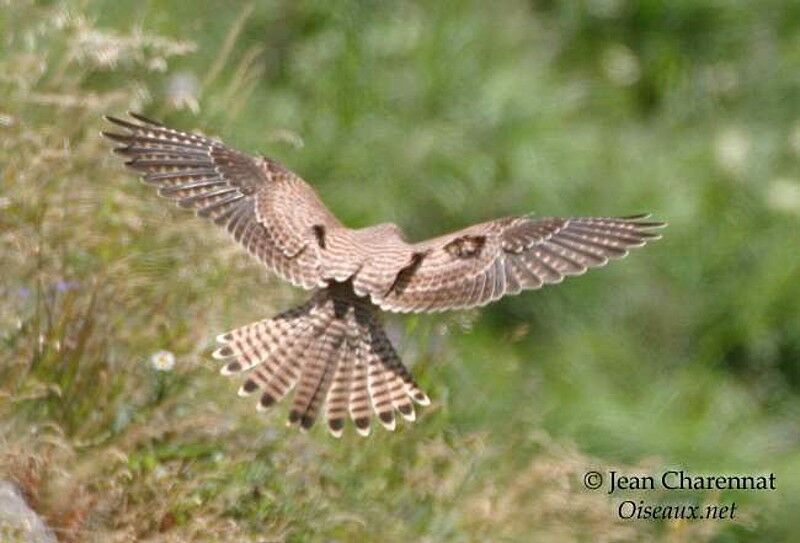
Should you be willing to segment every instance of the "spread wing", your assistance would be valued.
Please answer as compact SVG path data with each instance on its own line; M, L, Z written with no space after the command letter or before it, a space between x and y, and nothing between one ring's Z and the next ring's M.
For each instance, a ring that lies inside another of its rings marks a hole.
M386 310L401 312L437 311L482 306L509 294L561 282L566 276L583 274L589 268L603 266L610 260L625 257L629 249L642 246L649 240L661 237L653 230L662 227L663 223L646 221L647 215L615 218L545 218L536 220L528 217L510 217L476 225L448 235L411 245L415 257L411 265L399 271L395 282L389 291L371 293L373 300Z
M125 133L103 132L104 136L122 145L113 151L128 158L126 165L141 174L146 183L158 188L158 194L172 200L182 207L195 210L196 214L209 219L226 230L253 255L279 276L298 286L312 288L322 283L319 256L314 238L314 226L327 227L339 224L319 200L313 190L301 179L272 159L253 157L230 148L219 141L200 135L178 131L131 113L136 122L110 117L106 119L123 129Z

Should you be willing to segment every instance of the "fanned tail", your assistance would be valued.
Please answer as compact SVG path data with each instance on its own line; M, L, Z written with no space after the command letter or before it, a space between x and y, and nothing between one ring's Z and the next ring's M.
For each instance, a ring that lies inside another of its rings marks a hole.
M226 361L220 372L224 375L245 374L245 379L239 390L240 396L249 396L259 390L258 410L266 410L295 389L288 422L305 430L309 429L323 410L331 435L341 437L348 413L360 435L369 435L372 413L390 431L396 427L395 411L408 421L416 420L413 401L425 406L430 402L401 361L382 328L374 306L362 298L357 298L348 284L335 284L317 292L306 304L269 319L259 321L218 336L221 347L214 352L214 357Z

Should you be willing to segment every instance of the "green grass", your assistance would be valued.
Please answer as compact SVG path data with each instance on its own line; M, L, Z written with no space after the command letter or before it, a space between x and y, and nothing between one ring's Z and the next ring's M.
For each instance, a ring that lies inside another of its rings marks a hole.
M321 2L207 3L201 8L166 1L45 3L15 2L0 9L0 300L0 476L16 480L63 541L419 541L789 541L800 500L800 327L798 323L800 240L800 112L796 26L800 13L791 2L645 2L440 2L436 4L349 2L333 7ZM209 354L216 333L271 315L305 296L268 276L220 232L159 200L122 168L99 137L103 116L129 109L220 137L235 147L276 157L312 183L337 215L353 227L394 220L416 240L494 216L532 212L542 215L653 213L670 223L664 239L601 271L471 313L387 319L401 338L399 349L434 402L412 427L334 441L320 427L305 436L284 427L284 410L260 416L218 374ZM669 466L697 473L777 473L778 491L631 495L636 500L739 503L742 521L654 522L617 520L618 498L584 490L580 477L589 469L655 473ZM174 371L157 372L148 361L160 349L176 354ZM183 103L175 102L176 75L193 91Z

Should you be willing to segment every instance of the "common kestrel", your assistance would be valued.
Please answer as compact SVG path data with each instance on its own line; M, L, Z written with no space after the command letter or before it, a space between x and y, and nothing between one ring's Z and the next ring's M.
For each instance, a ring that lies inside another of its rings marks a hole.
M273 159L242 153L206 136L179 131L132 113L132 121L107 116L107 120L123 129L124 133L102 132L105 137L121 144L113 151L128 158L126 165L137 172L163 196L226 229L252 255L280 277L297 286L314 291L307 303L268 319L246 325L219 336L214 357L225 361L221 374L246 376L238 394L246 396L259 391L258 410L267 409L296 388L288 421L308 430L323 407L331 434L341 436L348 412L359 434L369 435L372 411L385 428L395 429L395 411L409 421L415 420L414 402L424 406L430 402L399 358L381 326L381 312L430 312L483 306L506 295L551 284L626 255L628 250L660 236L653 231L664 223L646 221L648 215L588 218L539 218L513 216L486 222L419 243L407 243L399 226L387 223L360 229L347 228L324 206L311 186Z

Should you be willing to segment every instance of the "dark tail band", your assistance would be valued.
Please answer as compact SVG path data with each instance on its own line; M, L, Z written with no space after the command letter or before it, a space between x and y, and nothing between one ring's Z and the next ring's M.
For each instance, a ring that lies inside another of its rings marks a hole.
M320 411L324 410L329 430L336 437L341 437L348 413L360 435L369 435L372 413L388 430L394 430L396 423L395 412L410 421L416 420L413 402L427 406L429 399L416 384L386 336L372 305L340 287L332 287L318 291L306 304L269 319L253 323L219 336L217 341L223 345L214 352L214 357L226 361L220 372L224 375L245 374L246 378L239 390L240 396L248 396L259 390L261 394L256 408L264 411L295 390L288 422L306 431L313 425Z

